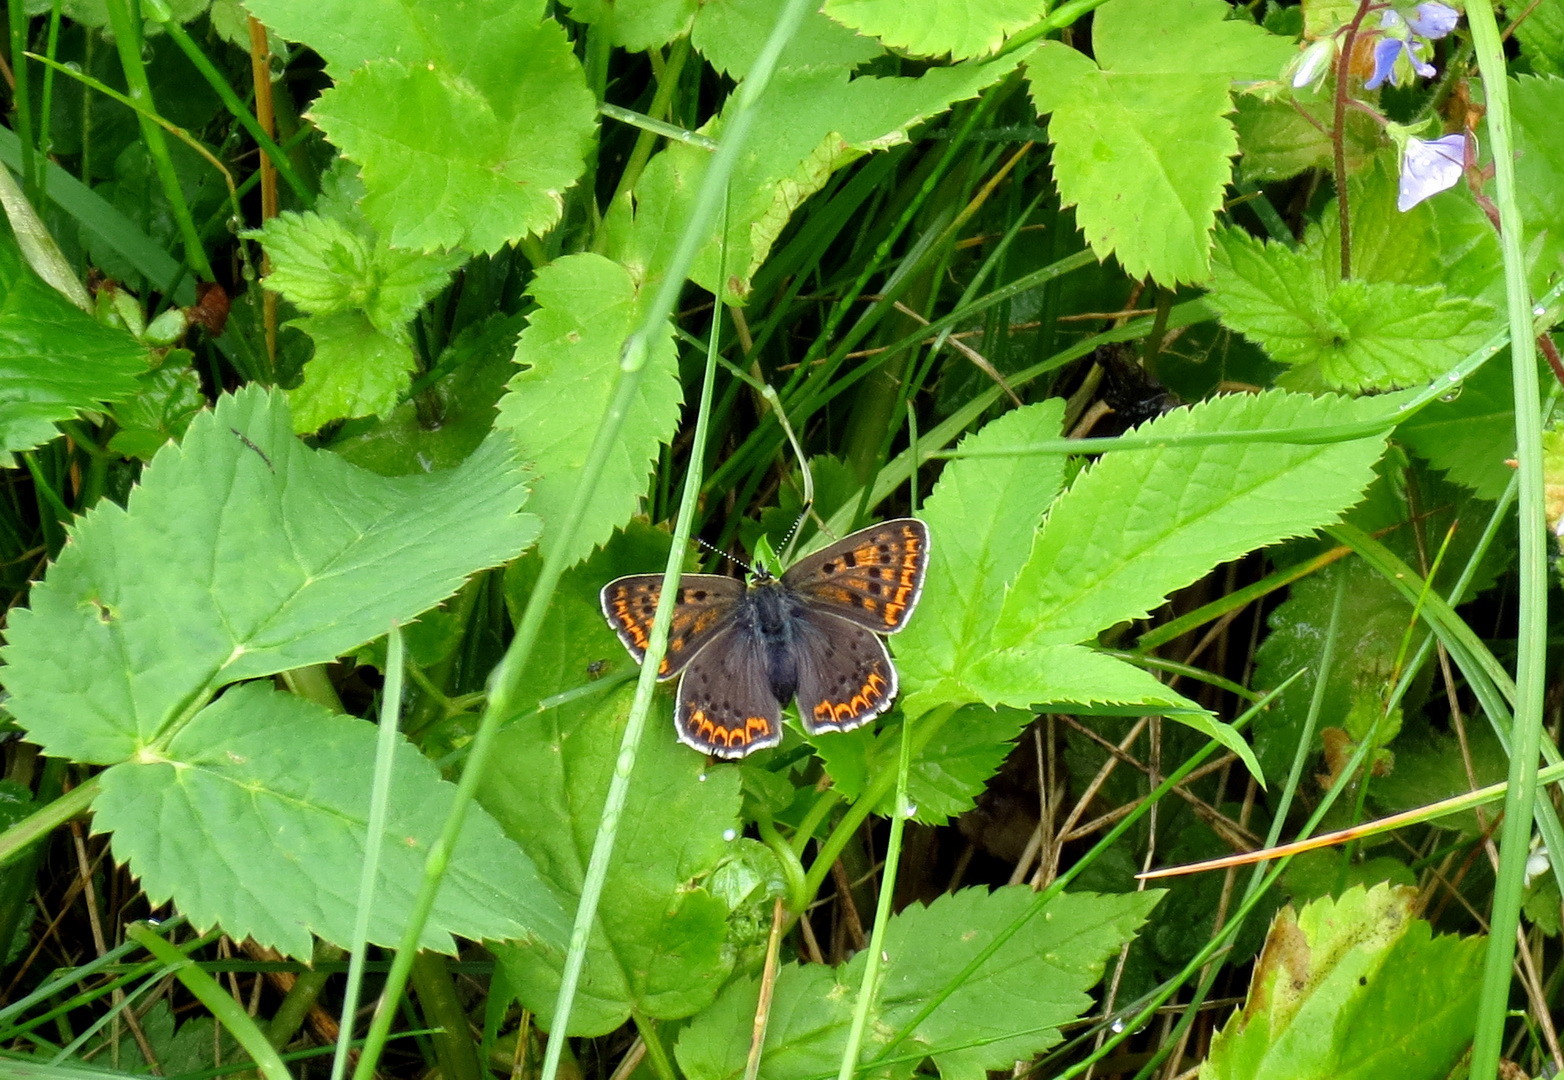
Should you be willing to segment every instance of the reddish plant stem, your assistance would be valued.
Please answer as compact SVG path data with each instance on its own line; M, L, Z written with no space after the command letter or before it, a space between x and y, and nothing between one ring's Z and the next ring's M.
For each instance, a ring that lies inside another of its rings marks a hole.
M1334 113L1331 138L1334 156L1334 176L1338 199L1338 211L1340 219L1340 274L1343 281L1351 277L1351 247L1345 142L1345 121L1348 102L1347 89L1354 46L1363 21L1376 4L1371 0L1361 0L1352 21L1346 27L1337 63L1334 98Z

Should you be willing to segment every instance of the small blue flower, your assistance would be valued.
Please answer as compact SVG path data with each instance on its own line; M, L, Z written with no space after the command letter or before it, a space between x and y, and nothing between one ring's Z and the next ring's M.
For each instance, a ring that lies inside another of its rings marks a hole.
M1405 17L1406 22L1414 34L1429 40L1434 40L1444 37L1453 30L1459 19L1459 13L1449 5L1435 1L1418 4L1413 13Z
M1425 140L1414 137L1407 138L1404 149L1398 188L1398 210L1405 212L1431 196L1454 186L1460 179L1464 169L1468 135L1456 133L1433 140Z

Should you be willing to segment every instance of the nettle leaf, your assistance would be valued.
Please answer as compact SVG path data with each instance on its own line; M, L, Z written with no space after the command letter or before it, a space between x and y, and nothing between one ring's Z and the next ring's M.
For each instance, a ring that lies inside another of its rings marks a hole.
M314 343L314 354L304 368L304 382L287 393L296 432L309 433L338 418L384 414L394 408L407 388L418 363L404 337L380 332L361 311L345 311L330 315L308 317L291 321L289 325L306 332Z
M1331 387L1354 391L1392 388L1428 381L1460 361L1491 334L1494 309L1482 301L1450 296L1440 286L1354 279L1341 281L1321 268L1315 252L1256 240L1236 230L1225 230L1219 237L1213 261L1214 282L1209 299L1224 324L1258 344L1277 362L1310 367Z
M1203 280L1207 276L1210 236L1238 146L1229 114L1234 80L1274 79L1296 50L1292 42L1247 23L1225 19L1230 7L1218 0L1116 0L1096 12L1091 36L1096 63L1062 43L1044 42L1028 55L1027 75L1037 112L1048 115L1055 173L1064 205L1076 207L1076 221L1099 258L1115 255L1131 277L1151 276L1165 285Z
M998 615L1006 589L1026 561L1037 526L1063 481L1063 455L1039 456L1023 452L1029 444L1059 437L1064 403L1058 398L1011 411L961 441L957 452L975 455L948 463L920 513L931 532L929 564L916 618L892 641L903 686L903 707L914 716L951 697L953 688L962 684L970 665L988 651L993 622ZM1002 456L1013 447L1014 456Z
M659 447L671 439L678 425L681 397L671 326L652 343L638 396L579 528L568 539L557 535L558 522L567 509L616 380L624 341L641 320L644 291L624 267L591 252L562 257L535 273L530 292L539 307L530 316L516 348L515 361L526 367L513 377L500 404L497 425L510 430L539 473L529 507L544 518L543 550L568 541L573 562L587 555L638 510Z
M1525 225L1526 248L1531 265L1531 285L1539 295L1552 282L1564 253L1564 148L1559 145L1564 133L1559 110L1564 109L1564 79L1554 76L1523 76L1511 81L1510 92L1516 143L1515 164L1517 202Z
M1202 1080L1251 1080L1280 1075L1301 1080L1361 1080L1392 1075L1401 1080L1434 1080L1451 1074L1473 1037L1483 951L1482 937L1433 936L1429 922L1413 917L1418 909L1416 888L1381 885L1365 892L1360 886L1346 891L1339 900L1321 899L1295 913L1290 906L1276 916L1251 982L1247 1004L1214 1039L1211 1052L1200 1073Z
M340 165L326 173L315 212L283 212L246 236L262 241L272 266L263 283L309 316L289 323L311 337L315 352L304 368L304 382L289 393L298 432L312 432L333 419L381 414L393 408L408 387L417 362L408 343L408 324L426 301L443 289L466 257L460 253L427 253L396 249L384 242L357 207L364 194L363 185Z
M191 420L207 406L207 400L201 386L199 374L189 365L192 355L182 350L172 350L166 358L163 366L138 378L140 388L136 395L117 404L112 411L118 431L109 439L108 448L116 453L149 461L164 444L182 437Z
M80 520L58 560L32 592L30 609L12 611L4 657L10 711L50 755L103 765L128 760L163 746L176 724L228 683L330 660L438 603L473 572L510 560L536 537L537 519L517 512L525 496L525 479L508 439L492 438L457 469L419 476L382 478L298 442L281 396L253 388L226 397L191 423L182 444L160 450L123 509L105 500Z
M1540 0L1530 11L1526 18L1515 24L1515 36L1521 47L1521 52L1535 72L1542 75L1557 76L1564 75L1564 3L1559 0Z
M1037 22L1048 11L1046 0L939 0L911 5L900 0L825 0L824 13L847 27L879 39L892 49L926 57L950 56L957 60L985 56L996 51L1007 37Z
M698 6L698 0L564 0L571 17L579 21L597 26L607 33L612 44L636 52L662 47L681 35L688 29Z
M954 711L925 742L921 728L913 735L915 742L907 790L913 821L939 826L973 808L987 783L1008 757L1016 737L1035 717L1030 710L969 705ZM902 729L881 723L844 734L833 733L810 741L831 777L834 789L848 799L862 798L873 778L897 770ZM896 813L894 791L876 804L875 813L888 817Z
M236 687L195 715L162 746L106 770L95 806L94 830L112 833L115 858L129 864L154 907L173 899L198 929L220 925L225 932L302 958L310 955L312 933L342 946L351 942L359 880L368 842L367 823L376 734L373 726L256 682ZM568 939L569 916L531 862L481 810L469 812L420 945L453 954L453 935L500 940L539 939L561 943ZM441 832L456 791L410 743L399 739L369 934L372 943L397 945L413 906L430 845ZM243 852L243 858L213 858L221 850Z
M458 248L487 253L553 226L563 209L562 193L579 179L594 130L596 103L562 26L544 14L542 0L473 0L435 4L406 0L377 7L371 18L352 0L257 0L249 5L257 16L288 39L304 41L322 55L338 84L319 97L310 114L343 155L358 164L367 190L363 212L392 246L417 249Z
M939 898L926 907L915 903L892 918L887 928L879 1000L866 1033L864 1056L869 1058L1002 931L1024 918L1023 927L916 1028L899 1052L929 1055L947 1080L981 1080L986 1070L1005 1068L1060 1042L1059 1026L1081 1015L1092 1003L1086 991L1100 979L1106 960L1132 937L1162 893L1157 891L1111 896L1084 893L1059 895L1035 912L1036 894L1026 886L995 890L969 889ZM866 955L833 970L819 965L788 965L778 972L760 1073L767 1080L801 1080L832 1071L840 1062ZM738 980L684 1030L676 1047L677 1060L690 1080L734 1080L744 1073L758 991L755 980ZM913 1062L892 1066L893 1075L909 1075Z
M952 103L973 97L1016 67L1017 57L932 70L916 78L851 77L846 67L779 70L754 112L752 133L733 173L725 239L718 230L697 256L689 278L731 303L742 304L748 296L751 278L798 207L838 170L868 153L906 142L911 127L948 109ZM635 204L617 202L605 220L606 252L627 267L643 288L661 278L711 154L683 143L672 145L652 159L635 190ZM701 130L710 136L721 135L721 117Z
M1499 499L1516 472L1508 462L1515 456L1514 404L1512 376L1504 353L1486 363L1442 400L1433 402L1396 428L1396 439L1454 482L1471 489L1479 497L1492 501Z
M656 1019L682 1019L708 1006L730 974L736 956L727 935L731 905L713 890L712 874L738 853L740 770L709 767L706 758L676 744L668 699L663 696L638 749L636 781L631 787L589 945L583 981L572 1012L568 1035L601 1035L621 1025L633 1011ZM550 709L528 708L499 735L494 764L479 793L480 801L540 867L545 878L571 904L578 898L627 718L632 689L621 681L613 690L576 698ZM565 576L554 596L534 663L541 676L528 695L544 696L591 685L594 664L605 686L615 686L609 675L636 667L600 614L598 591L604 581L625 572L650 569L655 551L666 559L667 539L638 530ZM496 957L520 1000L548 1031L565 952L562 941L523 948L498 947ZM513 611L536 579L535 558L506 581Z
M712 66L735 80L744 78L763 47L777 16L777 7L771 0L710 0L698 8L691 33L691 43ZM849 69L883 55L883 49L875 40L857 34L817 11L809 11L779 58L778 69L813 67Z
M26 264L14 239L8 233L0 243L0 428L0 461L9 463L11 454L38 446L56 436L55 423L133 396L142 388L137 376L147 371L151 359L147 350L124 331L101 325L40 279Z

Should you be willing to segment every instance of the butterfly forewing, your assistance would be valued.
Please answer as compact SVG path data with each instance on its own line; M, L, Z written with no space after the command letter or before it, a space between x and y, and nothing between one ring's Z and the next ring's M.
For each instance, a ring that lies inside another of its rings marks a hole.
M807 732L812 735L827 731L844 731L859 727L887 710L897 694L898 678L883 641L865 628L817 609L809 609L803 615L804 624L797 637L800 648L797 695L798 714Z
M743 596L745 586L737 580L719 575L687 574L680 577L680 594L671 620L668 648L658 672L659 679L670 678L686 667L699 651L724 627ZM662 574L622 576L604 586L600 594L601 606L606 618L625 646L639 662L644 658L662 586Z
M679 684L676 724L679 739L690 747L721 758L736 759L758 749L777 745L781 739L781 706L767 680L762 641L730 624L720 631L688 666Z
M879 634L895 633L906 626L920 594L927 564L929 539L926 525L917 519L905 518L888 521L856 532L799 561L783 575L782 583L808 601L825 607L830 613Z

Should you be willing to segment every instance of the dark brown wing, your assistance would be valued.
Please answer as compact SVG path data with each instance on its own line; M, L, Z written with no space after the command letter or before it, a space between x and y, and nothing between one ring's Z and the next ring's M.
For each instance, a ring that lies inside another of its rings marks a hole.
M708 640L680 679L675 723L680 742L718 758L736 759L762 748L775 746L782 740L781 707L770 686L760 637L740 626L729 625Z
M660 680L677 675L725 623L744 595L744 585L735 579L718 575L687 574L681 576L679 598L672 617L668 648L658 673ZM638 663L644 658L661 590L662 575L644 574L621 577L604 586L600 594L601 607L608 622Z
M927 527L921 520L906 518L887 521L856 532L805 558L787 570L781 581L791 590L828 611L876 633L885 634L901 631L910 617L920 595L928 560L929 537Z
M882 639L865 628L817 610L805 611L797 638L799 653L797 699L799 716L807 732L844 731L859 727L889 709L898 691L898 676Z

